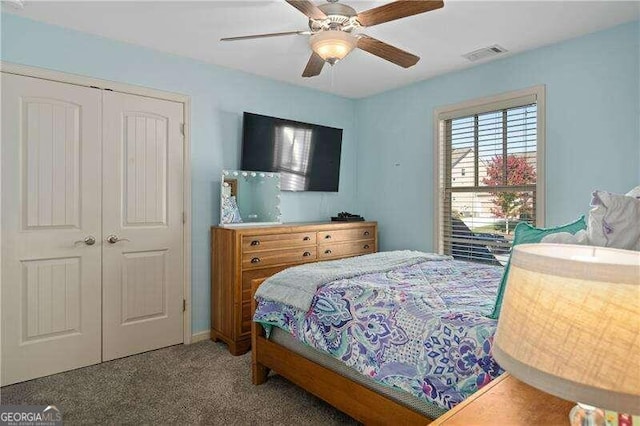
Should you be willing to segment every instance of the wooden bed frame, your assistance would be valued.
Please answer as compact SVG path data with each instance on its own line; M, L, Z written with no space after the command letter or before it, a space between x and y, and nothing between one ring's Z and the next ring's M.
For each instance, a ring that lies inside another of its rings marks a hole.
M270 369L360 422L366 425L384 425L391 424L414 425L427 425L433 420L420 413L402 405L360 384L306 358L266 338L262 327L259 323L252 322L251 342L252 346L252 381L255 386L265 383ZM253 295L263 279L252 281L252 313L256 310Z

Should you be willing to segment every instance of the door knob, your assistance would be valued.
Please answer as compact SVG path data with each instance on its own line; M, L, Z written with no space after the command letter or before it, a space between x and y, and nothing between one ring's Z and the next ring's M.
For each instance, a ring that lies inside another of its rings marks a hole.
M96 240L94 236L90 235L85 238L86 239L75 241L74 244L75 245L82 243L83 243L90 246L95 244Z
M129 239L125 238L120 238L116 235L114 234L110 234L112 235L107 236L106 240L111 244L114 244L120 241L130 241Z

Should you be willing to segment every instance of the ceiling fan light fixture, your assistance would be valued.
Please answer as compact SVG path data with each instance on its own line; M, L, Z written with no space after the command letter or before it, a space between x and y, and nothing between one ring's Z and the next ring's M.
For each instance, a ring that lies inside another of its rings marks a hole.
M310 39L310 45L313 51L324 60L332 65L347 56L357 45L357 38L348 32L336 30L326 30L312 35Z

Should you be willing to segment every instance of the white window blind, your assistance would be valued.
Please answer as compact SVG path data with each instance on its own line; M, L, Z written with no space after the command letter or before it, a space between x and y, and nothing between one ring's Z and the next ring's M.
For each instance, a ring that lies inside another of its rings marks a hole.
M288 191L303 191L308 189L313 130L311 129L288 127L290 126L275 126L275 152L273 165L275 170L280 170L281 182L281 189Z
M522 220L536 225L538 185L538 110L535 95L516 99L511 99L498 105L483 105L474 109L469 107L441 116L440 157L439 172L440 186L439 239L441 251L456 258L503 265L508 258L515 225Z

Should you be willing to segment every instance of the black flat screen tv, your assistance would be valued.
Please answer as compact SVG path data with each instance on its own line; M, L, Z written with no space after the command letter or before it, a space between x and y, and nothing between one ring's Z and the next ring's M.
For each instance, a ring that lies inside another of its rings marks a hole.
M245 112L243 118L243 136L241 169L251 171L276 172L281 173L281 191L311 191L338 192L339 182L342 135L343 130L334 128Z

